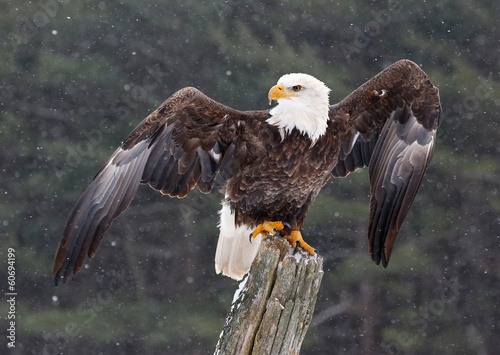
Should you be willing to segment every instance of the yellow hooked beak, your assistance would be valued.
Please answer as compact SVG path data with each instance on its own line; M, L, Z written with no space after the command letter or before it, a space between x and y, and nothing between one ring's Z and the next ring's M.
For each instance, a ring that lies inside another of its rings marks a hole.
M269 104L270 106L273 100L276 100L286 98L294 97L298 97L298 95L297 94L289 93L285 92L285 89L283 85L274 85L270 90L268 94Z

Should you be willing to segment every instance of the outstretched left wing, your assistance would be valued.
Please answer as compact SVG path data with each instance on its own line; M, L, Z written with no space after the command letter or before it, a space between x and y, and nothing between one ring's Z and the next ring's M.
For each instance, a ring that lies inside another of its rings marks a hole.
M53 269L56 285L61 281L66 282L68 278L74 278L82 266L86 257L93 258L102 239L114 219L127 209L135 195L140 183L148 184L153 188L170 196L184 197L195 187L206 194L211 191L217 173L224 179L229 179L241 161L237 147L238 141L238 130L246 129L247 125L239 125L240 121L258 120L260 116L268 117L267 111L244 112L232 109L212 100L195 88L184 88L173 95L134 129L99 172L78 201L68 219L55 257Z
M338 162L331 174L336 177L344 177L359 168L369 166L371 192L369 225L368 229L369 251L377 266L381 261L384 268L388 264L394 243L404 220L415 197L425 172L433 155L436 131L442 120L438 89L434 87L425 73L414 62L401 59L364 84L339 103L330 107L331 126L340 123L345 125Z

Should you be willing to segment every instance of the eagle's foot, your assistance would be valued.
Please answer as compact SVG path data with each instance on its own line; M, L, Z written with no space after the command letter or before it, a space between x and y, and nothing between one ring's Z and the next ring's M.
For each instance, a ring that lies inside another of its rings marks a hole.
M293 248L297 248L297 243L298 241L300 247L306 251L311 255L315 255L315 249L308 244L304 241L300 231L298 230L292 230L291 234L283 236L290 243Z
M251 242L253 238L257 237L260 234L274 234L277 232L275 231L280 231L284 229L285 225L285 224L280 221L271 222L269 221L264 221L263 223L258 225L256 229L250 234L249 238L250 242Z

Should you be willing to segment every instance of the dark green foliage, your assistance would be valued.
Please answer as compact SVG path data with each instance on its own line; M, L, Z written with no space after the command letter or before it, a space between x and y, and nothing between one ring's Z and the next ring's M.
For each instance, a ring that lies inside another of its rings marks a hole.
M332 89L331 102L335 103L395 60L407 58L421 64L441 93L444 115L434 159L398 239L387 271L373 265L368 254L366 236L369 185L366 171L327 184L311 209L303 234L325 259L325 274L316 307L316 315L302 348L302 354L345 353L412 354L494 353L498 347L499 302L500 186L499 113L500 81L498 3L493 1L378 2L370 1L265 1L219 0L207 2L178 0L165 2L141 1L75 2L50 0L38 2L6 2L0 6L1 45L0 60L0 142L1 152L0 215L1 235L0 262L5 266L7 247L16 249L18 306L16 350L20 353L112 353L117 354L212 353L238 283L214 273L214 261L220 193L207 196L194 192L184 200L170 199L143 187L127 212L113 224L96 256L72 283L54 289L50 266L68 214L95 173L134 126L176 90L191 84L222 103L241 109L266 109L268 89L285 73L300 71L319 77ZM6 286L6 266L0 267L0 282ZM5 301L0 306L2 318L8 313Z

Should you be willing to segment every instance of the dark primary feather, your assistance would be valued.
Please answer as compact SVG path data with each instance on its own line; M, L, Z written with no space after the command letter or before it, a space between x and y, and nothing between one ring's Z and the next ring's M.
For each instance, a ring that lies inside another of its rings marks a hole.
M342 120L349 123L339 153L339 160L332 173L336 177L344 177L359 168L369 166L371 190L369 226L368 230L369 250L375 263L386 267L397 235L413 201L433 154L436 130L440 125L442 118L438 89L433 86L425 73L414 62L402 60L395 63L356 90L338 104L331 106L330 115L333 121Z
M174 94L134 129L99 172L76 204L67 221L62 239L57 250L53 269L56 285L61 281L65 282L76 275L85 262L86 257L93 257L105 233L113 222L130 204L136 193L140 183L147 184L163 193L171 196L184 197L194 187L205 193L210 192L220 167L222 167L222 178L227 179L232 176L235 157L237 153L232 142L238 129L244 129L244 125L239 128L238 121L262 120L268 117L267 111L257 112L243 112L231 109L212 100L194 88L185 88Z

